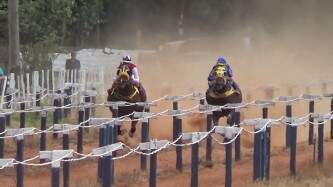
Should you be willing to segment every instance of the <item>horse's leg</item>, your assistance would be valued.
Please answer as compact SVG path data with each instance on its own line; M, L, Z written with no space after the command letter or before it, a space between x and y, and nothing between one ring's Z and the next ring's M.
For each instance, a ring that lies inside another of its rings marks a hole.
M131 124L131 128L129 134L130 137L134 137L133 136L136 131L136 124L139 122L137 121L132 120Z

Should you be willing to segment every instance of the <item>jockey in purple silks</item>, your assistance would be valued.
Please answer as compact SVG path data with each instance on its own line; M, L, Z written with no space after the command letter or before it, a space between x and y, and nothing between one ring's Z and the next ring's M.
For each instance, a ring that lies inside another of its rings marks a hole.
M217 60L217 62L213 67L208 77L208 84L210 89L216 77L215 76L215 69L219 66L225 66L226 68L226 72L228 79L231 83L232 87L236 90L240 89L239 88L237 84L233 79L233 72L231 67L229 63L228 64L224 57L219 57Z

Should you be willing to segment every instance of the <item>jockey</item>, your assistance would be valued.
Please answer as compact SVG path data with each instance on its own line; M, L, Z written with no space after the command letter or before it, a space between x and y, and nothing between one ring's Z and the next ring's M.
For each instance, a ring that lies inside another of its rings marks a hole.
M230 64L228 64L224 57L219 57L217 60L217 62L213 67L208 77L208 84L210 89L216 77L215 76L215 69L219 66L225 66L226 68L226 72L228 79L231 83L231 84L235 90L239 89L238 85L237 84L233 79L233 72L231 67Z
M137 67L132 61L131 57L129 55L125 55L127 56L124 56L121 63L120 62L120 66L125 64L126 65L127 65L130 70L130 76L134 84L138 87L141 97L142 100L145 101L146 101L146 92L142 85L140 81ZM118 76L118 71L117 74Z

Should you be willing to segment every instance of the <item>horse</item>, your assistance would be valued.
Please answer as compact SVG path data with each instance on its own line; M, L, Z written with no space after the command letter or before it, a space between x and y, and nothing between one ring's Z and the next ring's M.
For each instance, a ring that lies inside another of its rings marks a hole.
M110 111L112 112L112 116L121 117L125 116L129 116L132 121L131 122L131 128L129 134L130 137L134 137L133 136L136 130L136 125L138 122L134 117L133 112L142 112L146 109L145 108L136 104L134 103L140 102L146 102L146 98L142 98L138 87L133 82L130 77L130 71L127 65L120 65L118 68L117 74L117 78L113 84L113 86L107 91L108 93L107 101L112 102L122 101L125 102L129 103L128 105L118 107L118 114L116 114L116 111L111 107L109 107ZM122 132L119 126L118 128L118 135L123 135L123 130Z
M226 104L235 103L241 103L242 101L242 94L241 90L237 87L238 88L234 88L230 79L228 78L225 66L219 66L214 69L215 76L215 80L212 81L210 88L207 89L206 94L206 100L208 104L218 106L222 106ZM222 117L228 117L227 120L230 125L231 115L232 115L234 110L232 109L223 109L219 111L213 111L213 119L214 125L218 123L218 120Z

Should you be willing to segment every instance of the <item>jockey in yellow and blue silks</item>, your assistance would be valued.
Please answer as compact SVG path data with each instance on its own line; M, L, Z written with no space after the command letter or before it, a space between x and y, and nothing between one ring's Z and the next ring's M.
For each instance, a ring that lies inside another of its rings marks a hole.
M226 75L231 84L234 89L239 89L238 85L237 84L233 79L233 72L231 67L230 64L228 64L224 57L219 57L217 60L217 62L213 67L208 77L208 82L209 88L211 88L214 80L215 80L216 76L215 70L220 66L224 66L226 69Z

